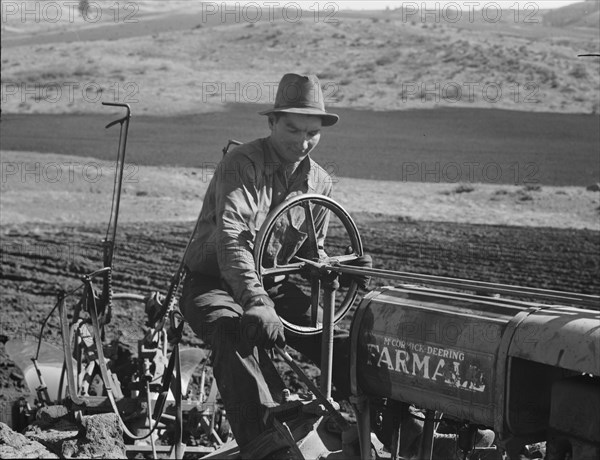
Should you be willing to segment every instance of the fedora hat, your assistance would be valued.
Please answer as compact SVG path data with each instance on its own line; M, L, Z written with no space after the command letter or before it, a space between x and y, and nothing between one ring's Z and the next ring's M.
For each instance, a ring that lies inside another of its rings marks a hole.
M338 120L340 116L325 111L324 99L322 90L318 78L314 75L303 76L291 73L288 73L283 76L279 84L275 99L274 108L259 113L262 115L268 115L274 113L294 113L308 115L315 115L321 117L323 126L333 126Z

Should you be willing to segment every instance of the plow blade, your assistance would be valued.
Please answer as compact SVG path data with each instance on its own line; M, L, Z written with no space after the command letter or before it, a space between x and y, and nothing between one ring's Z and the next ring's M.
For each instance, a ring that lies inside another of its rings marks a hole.
M67 385L67 379L63 379L61 389L61 376L64 358L64 354L62 349L46 342L41 342L37 363L47 388L48 394L52 401L56 401L60 395L65 396ZM36 390L41 384L34 365L32 359L36 355L38 343L36 342L19 339L11 339L6 343L5 348L8 355L15 364L22 371L27 388L35 395ZM76 367L76 363L73 359L73 367Z
M67 379L63 378L61 389L61 375L63 366L64 354L62 349L46 342L41 342L37 364L47 388L48 394L52 401L57 401L60 396L65 398L67 387ZM9 357L23 373L25 382L30 392L34 395L41 383L32 360L37 351L37 342L18 339L11 339L6 343L5 348ZM193 374L198 365L209 355L207 351L195 348L187 348L180 351L182 382L182 393L186 393ZM174 400L173 393L169 391L168 400ZM77 366L76 361L72 358L73 368Z
M182 395L187 394L189 383L195 370L205 358L208 358L209 353L208 351L196 348L184 348L180 350L181 383ZM175 399L171 391L169 391L167 400L173 400ZM170 354L166 357L170 359Z

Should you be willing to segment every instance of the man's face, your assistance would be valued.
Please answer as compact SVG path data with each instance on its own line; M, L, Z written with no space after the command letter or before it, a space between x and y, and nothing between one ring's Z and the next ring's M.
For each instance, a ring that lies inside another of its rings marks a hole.
M316 146L320 139L320 133L322 125L322 119L318 116L289 113L285 113L280 116L278 120L270 118L269 124L271 131L271 139L276 151L284 162L289 163L293 163L303 160Z

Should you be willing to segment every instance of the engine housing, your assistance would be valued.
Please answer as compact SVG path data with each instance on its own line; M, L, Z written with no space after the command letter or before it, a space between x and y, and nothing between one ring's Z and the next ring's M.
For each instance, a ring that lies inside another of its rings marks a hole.
M600 414L600 312L583 308L553 305L491 296L411 286L381 288L366 295L358 307L353 319L351 331L351 383L354 394L385 398L409 403L419 407L442 412L447 416L492 428L502 438L516 437L531 442L546 440L549 431L559 432L598 446L600 441L589 429L590 420L571 416L569 425L563 422L571 387L584 378L591 413Z

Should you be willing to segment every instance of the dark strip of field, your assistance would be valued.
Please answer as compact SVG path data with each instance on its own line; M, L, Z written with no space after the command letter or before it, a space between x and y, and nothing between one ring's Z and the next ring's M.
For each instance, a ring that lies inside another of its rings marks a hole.
M539 113L484 109L445 109L381 112L345 109L334 110L342 116L338 125L324 130L321 142L313 157L337 176L382 180L432 182L474 182L510 184L536 183L561 186L572 185L585 186L600 181L600 118L596 115ZM136 115L134 110L128 141L128 162L148 165L209 166L220 160L222 148L231 137L245 142L268 135L266 118L256 114L265 106L245 104L232 104L224 112L168 117ZM106 124L118 116L115 112L107 109L107 114L43 114L25 115L3 114L1 122L1 148L7 150L34 151L93 157L114 162L119 129L103 130Z
M373 256L375 268L393 270L592 294L600 294L600 261L597 256L600 249L599 233L589 230L517 227L427 222L402 222L392 218L359 213L354 216L367 252ZM103 225L83 226L35 224L15 227L3 235L3 256L0 262L0 287L3 293L3 308L7 311L26 311L36 304L25 300L26 295L55 297L57 287L79 285L78 274L87 273L99 268L102 261L101 240L106 229ZM142 293L155 289L165 290L184 250L194 223L165 223L124 224L120 227L115 254L115 272L113 277L118 290ZM327 238L347 243L347 235L334 232ZM372 287L391 283L383 279L373 279Z

